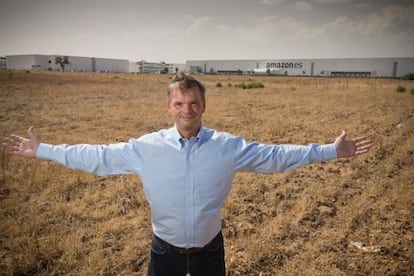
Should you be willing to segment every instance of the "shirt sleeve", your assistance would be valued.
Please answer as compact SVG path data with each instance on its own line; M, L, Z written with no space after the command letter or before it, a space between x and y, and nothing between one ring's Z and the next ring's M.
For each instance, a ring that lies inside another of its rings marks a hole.
M268 173L281 172L285 172L311 163L324 161L337 158L336 146L333 143L324 145L312 144L306 146L296 145L270 145L253 142L254 143L246 143L242 138L238 144L238 154L235 162L237 171L244 171Z
M72 145L68 145L64 144L60 145L53 145L42 143L38 147L36 157L40 159L53 161L63 165L71 169L82 170L97 175L131 174L138 168L141 161L139 154L135 151L130 143L120 143L108 145L90 145L86 144Z

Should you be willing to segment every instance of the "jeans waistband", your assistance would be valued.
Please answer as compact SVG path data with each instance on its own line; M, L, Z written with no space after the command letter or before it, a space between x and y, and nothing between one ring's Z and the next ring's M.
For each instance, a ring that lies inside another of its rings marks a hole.
M203 247L199 247L185 248L177 247L165 241L154 234L153 235L153 239L157 240L159 242L173 251L177 252L178 253L188 255L197 253L205 250L209 248L209 247L215 240L221 236L221 230L211 241L204 246Z

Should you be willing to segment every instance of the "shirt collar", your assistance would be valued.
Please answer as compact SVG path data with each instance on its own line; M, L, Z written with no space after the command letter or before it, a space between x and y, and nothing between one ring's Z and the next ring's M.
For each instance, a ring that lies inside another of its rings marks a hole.
M185 139L182 137L178 130L176 125L174 125L172 134L175 141L176 141L182 146ZM197 143L198 143L202 140L204 136L206 131L202 124L201 123L200 129L196 137L195 138L197 139Z

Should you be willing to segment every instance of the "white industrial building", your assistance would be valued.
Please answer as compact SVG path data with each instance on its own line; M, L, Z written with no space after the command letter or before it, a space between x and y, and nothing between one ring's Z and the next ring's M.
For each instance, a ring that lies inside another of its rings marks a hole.
M202 73L207 74L211 73L226 74L261 75L277 75L300 76L337 76L360 77L402 77L410 73L414 73L414 58L410 57L406 58L361 58L339 59L271 59L249 60L191 60L187 61L187 71L194 73Z
M106 72L125 73L129 72L134 73L172 73L186 70L186 64L176 64L161 62L148 62L144 60L136 62L129 62L129 60L91 57L68 56L56 55L9 55L3 58L5 69L14 70L39 70L62 71L61 65L55 62L57 57L66 58L69 63L64 65L64 71L73 72ZM0 70L2 64L0 62Z
M335 76L358 77L386 77L399 78L414 72L414 57L392 58L361 58L339 59L269 59L247 60L190 60L183 64L176 64L161 62L148 62L144 60L133 62L129 62L128 60L90 57L47 55L9 55L1 58L0 63L0 69L5 68L11 70L41 70L62 71L61 65L56 63L56 57L67 58L68 63L64 67L64 71L89 72L152 73L174 73L178 71L188 71L192 73L217 74L266 75L309 76Z
M0 70L2 70L6 69L6 61L5 57L0 57Z
M154 62L148 62L144 60L140 60L142 61L132 62L130 64L130 72L137 73L174 73L180 71L185 71L186 69L186 64L176 64L161 62L158 63Z
M9 55L5 57L6 61L6 68L10 70L45 70L58 71L62 70L61 65L55 63L56 57L66 57L69 64L65 64L64 69L65 71L84 72L129 72L129 60L88 57L70 56L48 55Z

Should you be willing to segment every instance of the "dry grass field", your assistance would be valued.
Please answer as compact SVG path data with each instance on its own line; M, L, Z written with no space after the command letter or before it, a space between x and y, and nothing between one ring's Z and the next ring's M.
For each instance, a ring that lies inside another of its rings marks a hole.
M349 160L344 159L314 164L284 174L236 174L232 191L222 210L228 275L414 275L414 96L410 92L414 87L414 82L391 79L372 79L224 76L200 75L207 88L207 108L204 118L205 126L245 137L249 141L288 144L330 143L345 128L352 137L368 134L375 140L374 146L369 154ZM51 162L7 156L2 152L0 162L0 275L145 275L149 258L149 244L151 236L149 209L138 176L97 177L80 171L73 171ZM169 80L167 75L154 75L2 71L0 75L0 137L13 133L26 136L26 130L31 124L42 141L57 144L94 143L105 144L112 143L171 126L171 121L167 114L165 89ZM260 81L266 87L242 90L236 84ZM405 93L396 93L398 85L407 88Z

